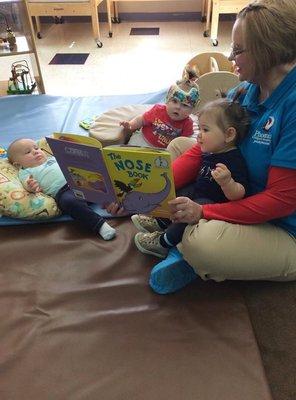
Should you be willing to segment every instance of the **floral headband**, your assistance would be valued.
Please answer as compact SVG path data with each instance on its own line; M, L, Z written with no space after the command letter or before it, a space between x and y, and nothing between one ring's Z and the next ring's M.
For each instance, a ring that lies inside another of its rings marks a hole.
M187 93L183 90L177 85L173 85L169 90L167 96L167 101L171 100L172 98L177 100L181 103L189 106L194 108L198 104L200 100L200 96L199 92L198 87L192 87Z

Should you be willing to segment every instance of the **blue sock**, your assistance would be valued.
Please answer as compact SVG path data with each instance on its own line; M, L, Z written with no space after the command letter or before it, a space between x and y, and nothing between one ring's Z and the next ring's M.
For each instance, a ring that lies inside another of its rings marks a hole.
M183 258L180 252L175 247L170 250L168 255L166 259L155 265L151 272L149 283L152 289L159 294L165 294L172 293L183 288L196 279L198 275L197 275L193 269Z

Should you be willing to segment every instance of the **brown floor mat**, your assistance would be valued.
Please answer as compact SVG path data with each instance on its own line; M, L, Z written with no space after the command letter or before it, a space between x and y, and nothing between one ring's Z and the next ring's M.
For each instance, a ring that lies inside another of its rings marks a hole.
M147 285L150 267L158 260L135 251L132 239L134 229L129 221L116 219L113 223L118 228L118 237L111 242L106 242L82 231L72 223L9 227L2 228L0 232L2 262L0 268L0 291L1 351L0 400L182 400L271 400L260 356L243 299L232 283L197 282L175 295L160 296L153 293Z
M296 281L292 282L240 282L240 288L246 302L257 341L261 354L267 377L274 400L296 400L296 336L295 332L296 324Z

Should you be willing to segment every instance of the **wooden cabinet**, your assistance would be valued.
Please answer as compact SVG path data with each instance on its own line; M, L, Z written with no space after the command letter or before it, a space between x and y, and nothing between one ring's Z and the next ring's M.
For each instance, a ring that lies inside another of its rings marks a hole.
M100 48L104 45L101 40L99 19L98 14L98 7L103 0L60 0L62 1L54 0L27 0L28 11L31 17L35 17L37 32L37 36L40 40L42 36L41 31L40 16L53 16L57 17L70 16L90 16L91 18L93 34L94 39L98 47ZM112 37L111 10L110 9L110 0L106 0L109 29L109 37Z
M31 85L31 81L36 83L33 93L45 93L45 90L36 47L31 19L29 15L25 0L0 0L0 38L7 38L6 26L10 26L16 37L16 43L14 47L9 48L8 43L0 43L0 94L5 95L8 88L9 77L12 77L12 65L20 66L16 69L19 73L18 80L20 89L24 88L24 83L28 82L29 87ZM26 68L27 64L29 68L29 74Z

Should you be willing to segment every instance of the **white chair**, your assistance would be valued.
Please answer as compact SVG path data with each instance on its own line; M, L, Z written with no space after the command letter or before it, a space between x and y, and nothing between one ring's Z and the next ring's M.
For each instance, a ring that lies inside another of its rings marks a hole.
M200 77L198 82L200 91L200 98L201 100L198 106L198 109L202 108L207 102L212 101L220 97L221 97L221 92L227 93L229 89L233 88L239 84L239 80L237 75L233 73L226 71L220 71L216 72L210 72L205 74Z
M101 48L103 44L100 39L99 21L98 14L98 6L104 0L62 0L58 1L46 0L26 0L28 11L30 16L36 19L37 37L41 39L41 33L40 16L52 16L56 17L69 16L91 16L93 35L94 39L98 47ZM112 28L111 17L110 0L106 0L109 29L109 37L112 37Z
M191 59L189 61L185 66L183 72L183 79L185 75L186 67L189 66L194 69L195 69L198 75L198 83L200 91L200 98L201 100L198 106L197 111L206 103L215 99L221 97L221 92L226 92L231 88L236 86L239 82L238 76L234 72L234 66L233 62L228 60L228 59L223 53L215 52L205 52L197 55Z
M188 61L187 65L188 65L192 68L196 69L199 77L206 73L211 72L223 71L234 72L234 65L232 61L229 61L227 57L223 53L215 52L204 52L200 53ZM185 71L185 66L183 73L183 76Z

